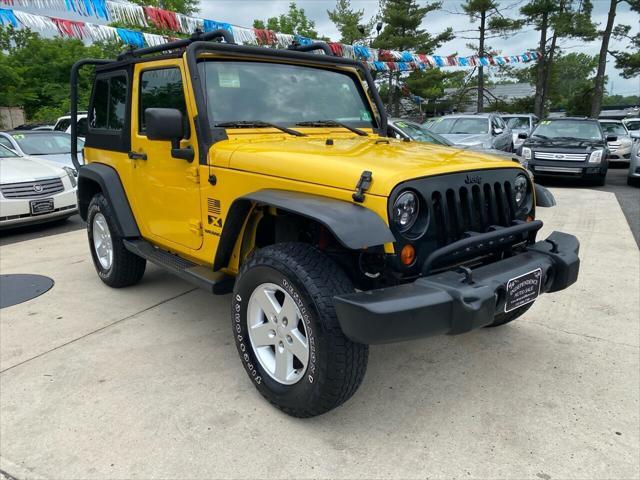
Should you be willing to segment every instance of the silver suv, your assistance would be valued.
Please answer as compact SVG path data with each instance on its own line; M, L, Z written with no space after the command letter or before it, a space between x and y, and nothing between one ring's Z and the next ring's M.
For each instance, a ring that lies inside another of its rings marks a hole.
M494 149L509 152L515 150L511 131L499 115L492 113L477 114L451 115L436 119L430 126L430 130L443 136L454 144L482 149Z

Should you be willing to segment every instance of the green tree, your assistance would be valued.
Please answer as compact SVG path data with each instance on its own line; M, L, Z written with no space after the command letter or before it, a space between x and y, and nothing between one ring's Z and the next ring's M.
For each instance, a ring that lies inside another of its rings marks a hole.
M531 0L520 9L521 14L527 19L527 23L534 26L540 33L538 50L542 54L537 63L535 85L534 113L540 117L544 116L545 106L548 99L551 70L557 49L558 40L565 38L575 38L585 40L593 40L597 34L595 26L591 20L592 5L591 0Z
M287 34L297 35L314 39L318 38L318 34L315 28L315 22L307 18L304 8L299 8L294 1L289 4L289 9L286 14L282 14L277 17L268 18L266 22L259 20L254 20L253 24L254 28L268 29L277 32Z
M199 11L198 5L200 4L199 0L128 0L131 2L143 6L151 6L187 15L191 15Z
M640 0L610 0L609 10L605 29L600 33L602 38L598 61L598 68L595 79L590 114L592 118L597 118L600 114L604 92L607 57L610 52L609 45L611 37L614 33L618 38L622 34L628 35L630 27L624 25L617 29L614 28L617 8L620 3L627 2L635 12L640 12ZM620 61L624 73L634 75L640 73L640 54L638 48L640 45L640 34L637 34L631 43L636 47L634 52L614 55L618 64Z
M548 96L551 106L562 108L567 108L578 92L584 89L586 84L593 83L593 78L597 65L597 57L582 53L574 53L563 55L558 55L555 60L551 68L550 81L551 88L549 89Z
M428 13L441 8L441 2L424 3L421 7L416 0L385 0L382 6L382 12L381 19L384 25L383 29L372 45L377 48L412 51L418 53L431 53L445 42L453 39L453 33L451 28L447 28L443 32L433 35L421 28L425 17ZM389 72L389 108L395 116L399 115L400 98L399 94L400 72Z
M336 7L332 10L327 10L328 17L335 25L341 35L340 42L351 45L359 41L365 40L371 33L376 22L376 17L372 18L366 21L364 19L364 10L354 10L351 6L350 0L337 0Z
M631 28L629 25L618 25L614 30L613 36L618 40L627 39L630 43L630 51L608 51L615 59L615 67L621 71L621 76L625 78L632 78L640 75L640 32L632 36L629 35ZM640 12L640 7L635 9Z
M478 34L476 38L478 43L472 46L479 56L484 56L487 52L485 42L487 38L500 37L505 37L522 26L522 21L505 17L501 9L500 3L494 0L467 0L462 4L462 8L469 17L472 23L479 22ZM478 66L477 92L477 111L482 113L484 106L484 70L483 66Z
M50 122L69 111L69 78L71 66L78 60L84 58L112 58L119 52L121 45L113 43L106 44L98 43L87 47L81 40L63 38L45 39L28 30L15 30L11 27L0 27L0 84L4 85L0 90L0 104L7 106L20 106L24 108L27 118L31 121L45 121ZM91 86L90 79L81 74L79 85L80 108L87 108Z

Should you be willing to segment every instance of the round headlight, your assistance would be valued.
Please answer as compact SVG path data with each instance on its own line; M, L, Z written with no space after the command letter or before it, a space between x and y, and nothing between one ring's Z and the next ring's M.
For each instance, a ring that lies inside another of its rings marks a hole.
M524 175L520 174L516 178L514 182L515 197L515 201L518 208L522 207L527 197L528 183L529 183L527 179Z
M419 201L415 193L409 191L405 191L399 195L394 204L392 219L398 228L400 232L407 232L415 223L419 214Z

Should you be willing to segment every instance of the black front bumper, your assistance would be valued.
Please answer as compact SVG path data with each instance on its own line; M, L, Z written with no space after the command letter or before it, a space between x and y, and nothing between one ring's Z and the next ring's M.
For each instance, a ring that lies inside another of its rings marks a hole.
M421 278L409 284L339 296L334 299L339 321L345 335L354 341L366 344L381 344L442 334L460 334L492 323L496 316L504 312L506 285L510 280L539 268L542 270L543 278L540 293L549 293L565 289L577 280L579 268L579 243L576 237L560 232L553 232L547 239L531 245L523 253L473 270L471 282L463 272L448 271Z

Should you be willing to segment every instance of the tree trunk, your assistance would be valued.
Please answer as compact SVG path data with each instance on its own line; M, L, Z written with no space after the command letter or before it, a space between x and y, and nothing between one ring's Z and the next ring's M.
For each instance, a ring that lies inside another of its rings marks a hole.
M394 117L400 117L400 102L401 98L400 83L400 72L395 73L396 79L395 85L394 100L393 107L394 105L393 114Z
M537 65L537 71L534 102L534 114L540 118L543 118L543 97L545 80L546 48L548 21L548 13L544 11L540 29L540 41L539 48L541 56Z
M483 67L484 66L480 65L478 71L478 79L477 112L483 112L484 104L484 76ZM481 14L479 34L479 57L484 56L485 30L486 12L482 10Z
M604 31L599 56L598 68L595 81L591 107L591 117L596 118L599 116L601 109L604 91L605 75L608 50L608 47L615 20L617 4L619 0L611 0L606 27Z
M393 72L389 70L388 89L388 104L387 111L389 114L392 112L392 108L394 103L393 80Z
M542 108L542 113L544 113L547 100L548 100L549 96L550 87L552 74L552 67L553 63L557 39L557 33L554 31L548 56L547 60L545 64L544 73L545 78L544 83L544 87L542 93L542 98L541 102ZM542 119L542 116L538 117Z

